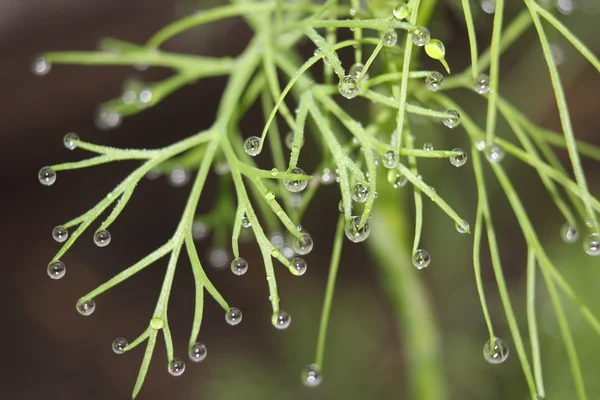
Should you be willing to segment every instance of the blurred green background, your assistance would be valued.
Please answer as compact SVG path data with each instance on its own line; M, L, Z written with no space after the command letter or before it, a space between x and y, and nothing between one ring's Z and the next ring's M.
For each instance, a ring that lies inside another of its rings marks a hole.
M83 157L82 153L65 151L61 137L70 130L93 142L125 147L152 147L165 145L210 125L225 81L216 78L183 89L157 107L128 119L115 131L101 132L92 125L94 110L99 103L119 95L124 80L136 76L149 81L164 78L167 72L153 69L141 72L125 67L81 67L55 66L48 76L36 79L28 69L35 55L46 50L92 50L101 37L110 36L141 43L155 31L181 15L209 6L215 2L172 0L114 0L86 3L70 0L31 1L3 0L0 4L0 45L3 63L0 129L2 133L2 222L5 230L2 251L8 258L2 280L4 359L0 373L3 399L124 399L130 396L143 352L142 347L124 356L113 355L110 346L115 337L135 338L148 324L166 265L164 260L98 299L94 316L82 318L74 311L75 300L166 241L174 230L190 187L172 188L165 178L140 184L127 210L112 227L113 241L105 250L94 247L90 232L63 258L69 271L63 281L50 282L44 269L57 248L49 233L54 226L86 211L136 165L122 164L60 174L55 185L45 189L34 178L40 166ZM140 399L411 399L409 376L414 364L407 356L414 348L402 319L409 310L418 337L420 324L433 320L437 326L442 353L440 365L449 399L528 399L527 389L515 351L503 365L487 365L481 351L487 334L476 291L471 258L471 237L456 233L453 223L426 198L422 246L432 254L431 266L421 272L412 267L407 249L412 240L413 210L411 189L381 189L372 224L372 237L363 245L345 242L325 353L323 385L313 390L300 385L300 369L313 361L339 195L334 185L322 188L301 225L315 237L315 249L307 258L310 270L300 279L281 271L278 277L282 307L294 317L289 330L273 330L259 253L251 241L240 248L252 268L243 278L234 277L228 270L209 269L208 274L227 300L244 311L244 322L235 328L225 325L222 309L208 299L200 339L208 348L208 358L198 366L188 362L185 374L177 379L167 374L164 347L159 343ZM595 314L600 316L600 262L584 254L580 243L566 246L558 236L563 222L533 170L508 157L503 161L556 265ZM558 130L560 126L547 72L532 30L502 59L501 93L543 126ZM556 33L549 36L562 56L561 70L577 137L600 146L598 112L599 74ZM525 244L502 192L489 174L489 187L505 273L525 341ZM551 400L575 399L572 377L552 307L540 281L537 307L546 390ZM466 219L474 224L476 202L471 164L457 170L445 160L420 161L421 175ZM230 20L188 33L167 45L168 50L211 55L238 54L252 34L242 21ZM468 65L468 48L458 0L439 3L429 30L445 42L450 65L458 72ZM600 398L600 350L597 337L569 301L564 301L575 339L590 400ZM184 358L193 311L192 273L183 257L179 265L169 313L176 354ZM573 1L573 12L560 18L597 54L600 50L596 25L600 12L597 1ZM450 132L431 121L413 120L416 147L430 141L437 148L469 147L461 127ZM482 274L496 331L514 350L485 249ZM486 105L481 97L459 90L451 94L482 124ZM479 2L473 2L481 47L488 43L493 16L482 11ZM402 309L389 294L397 287L396 278L406 287L422 290L425 297L405 295ZM592 193L600 193L599 165L583 160ZM246 137L262 129L259 111L241 127ZM213 177L200 204L202 210L211 209L217 180ZM519 2L508 2L507 22L524 6ZM197 243L207 266L210 240ZM511 139L508 129L501 122L498 135ZM356 114L368 119L365 109L357 100ZM302 155L313 164L308 145ZM304 45L302 52L312 54L311 45Z

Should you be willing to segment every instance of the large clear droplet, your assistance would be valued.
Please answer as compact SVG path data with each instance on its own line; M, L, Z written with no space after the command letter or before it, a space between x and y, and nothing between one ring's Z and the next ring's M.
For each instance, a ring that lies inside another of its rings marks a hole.
M60 279L64 276L66 272L66 268L64 263L59 260L55 260L48 264L47 269L48 276L52 279L56 280Z
M106 130L118 127L122 123L122 118L119 112L111 108L101 107L96 111L95 120L94 120L96 125L99 129Z
M76 303L76 308L79 313L84 316L88 316L92 314L95 310L96 305L94 299L90 299L86 300L82 298Z
M405 19L408 17L410 10L407 4L405 3L401 3L393 9L393 15L396 19L401 20Z
M494 364L499 364L503 362L507 359L509 354L509 350L508 346L504 340L497 337L493 337L486 342L483 348L483 353L484 357L489 363Z
M286 329L290 326L291 322L291 316L286 312L282 310L279 310L279 312L273 314L272 319L272 323L274 327L281 330Z
M447 110L446 112L447 116L443 118L442 119L443 124L447 127L452 129L453 128L457 127L460 123L460 114L455 110Z
M322 381L322 375L319 367L315 364L311 364L303 369L301 377L302 377L302 382L305 386L313 388L318 386Z
M346 222L345 227L345 233L348 239L355 243L361 242L367 239L370 233L370 225L366 221L362 227L360 226L361 216L352 216L351 219Z
M63 243L64 242L68 239L69 234L67 229L62 226L56 226L52 231L52 236L55 241L59 243Z
M449 159L450 163L456 167L458 167L462 166L467 162L467 158L468 158L466 153L463 149L457 148L456 148L452 151L458 153L457 155L449 157Z
M236 258L238 259L234 259L231 263L231 269L234 274L239 276L243 275L247 272L248 268L248 264L246 260L242 258Z
M397 42L398 36L395 30L392 30L385 33L382 39L382 43L384 46L391 47L395 46Z
M228 324L234 326L239 324L242 320L242 313L239 309L235 307L231 307L225 314L225 319Z
M300 236L295 238L293 245L293 248L295 252L301 255L305 255L310 253L312 251L314 243L312 238L310 234L304 232Z
M422 249L418 249L413 253L412 260L413 264L416 268L420 270L426 268L430 263L431 259L430 255L427 251Z
M170 375L175 376L175 377L180 376L184 373L185 369L185 364L182 359L176 358L174 358L169 361L168 366L168 371Z
M75 133L71 132L69 133L68 133L64 136L63 141L65 147L70 150L74 150L77 146L78 145L74 142L80 140L79 136Z
M491 163L500 163L503 159L505 154L504 151L499 145L495 144L490 144L492 145L487 145L484 150L484 154L487 160Z
M112 345L112 349L114 353L118 354L122 354L126 351L125 350L128 345L128 341L126 339L122 338L118 338L113 341Z
M298 257L296 257L292 259L290 264L293 271L296 276L300 276L304 274L305 273L307 269L307 265L306 261L302 258Z
M579 236L579 233L576 227L570 225L569 223L565 223L561 228L561 232L560 230L562 240L566 243L573 243L577 241Z
M94 233L94 243L99 247L106 247L111 241L111 234L106 230L100 230Z
M188 353L189 359L193 362L198 363L202 361L206 358L207 354L207 348L204 344L197 342L195 342L189 349Z
M597 233L593 233L586 237L586 238L583 244L585 252L589 255L592 256L596 256L600 255L600 237Z
M306 188L308 184L308 180L290 180L284 179L284 185L288 191L293 192L298 192L302 191ZM299 168L294 168L289 171L290 174L306 175L305 171Z
M48 167L45 167L41 168L38 174L38 179L41 184L45 186L50 186L54 184L56 180L56 173L52 168Z
M462 234L464 234L470 232L470 226L468 222L464 220L455 223L455 227L458 232Z
M355 63L350 67L349 71L349 75L353 77L358 81L363 72L364 68L364 64L360 63ZM364 81L368 80L369 76L370 75L366 74L362 77L363 82Z
M252 137L247 138L244 143L244 150L248 155L253 156L257 156L260 152L261 139L259 137L255 136L250 136Z
M423 146L423 150L428 151L433 151L434 149L434 148L433 144L432 144L428 142L425 142Z
M353 200L357 202L364 203L366 202L369 194L369 190L368 187L360 183L357 183L354 187L352 194L352 196Z
M241 219L241 223L242 227L247 228L251 227L251 222L247 216L248 215L244 214L243 215Z
M426 28L421 26L417 26L412 32L412 34L411 38L413 43L418 46L424 46L429 42L431 37L430 34L429 30Z
M389 169L396 168L398 165L399 161L399 157L397 152L391 150L387 150L382 156L382 163L384 167Z
M431 91L435 92L440 90L443 88L444 82L444 78L442 74L436 71L432 71L434 72L429 73L425 79L425 83L427 88Z
M37 76L42 76L46 75L50 72L52 65L50 61L46 60L46 58L42 56L37 58L36 58L32 64L32 72Z
M485 74L478 74L475 78L473 85L474 90L478 93L481 94L485 94L489 93L491 88L491 84L489 76Z
M351 99L357 96L359 92L360 88L357 81L355 77L350 75L345 75L340 81L338 87L340 94L347 99Z

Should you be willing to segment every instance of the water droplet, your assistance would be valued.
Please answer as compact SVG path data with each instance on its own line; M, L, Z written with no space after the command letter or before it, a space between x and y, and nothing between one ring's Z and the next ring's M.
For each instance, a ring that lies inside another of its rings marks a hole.
M95 306L95 301L92 299L84 300L86 299L80 298L76 305L76 308L79 313L84 316L88 316L92 314L95 310L96 304Z
M77 146L75 142L76 141L80 140L78 135L75 133L70 132L72 133L68 133L64 136L63 141L65 147L70 150L74 150Z
M476 149L479 151L484 151L486 147L486 143L485 140L481 140L476 143Z
M305 386L313 388L318 386L322 381L322 375L319 367L315 364L311 364L303 369L302 374L302 381Z
M398 165L399 161L399 157L397 152L391 150L387 150L382 156L382 163L384 167L389 169L396 168Z
M488 14L492 14L495 12L495 8L496 4L495 5L495 0L482 0L481 3L481 7L484 12Z
M308 184L308 180L290 180L284 179L284 185L288 191L296 193L301 191L305 189ZM305 171L299 168L294 168L289 171L289 173L293 174L306 175Z
M349 76L353 77L358 81L364 69L364 64L360 63L355 63L350 67L349 72ZM365 75L361 79L365 81L368 80L369 76L366 72Z
M357 96L359 92L360 88L356 79L356 78L350 75L345 75L340 81L338 87L340 94L347 99L351 99Z
M176 187L181 187L186 185L190 181L191 175L190 173L181 167L176 167L172 169L168 176L168 181L171 186Z
M93 239L95 244L99 247L104 247L108 245L111 241L111 234L106 230L100 230L96 232L95 231L94 237Z
M225 313L225 319L228 324L234 326L239 324L242 320L242 313L238 308L232 307Z
M320 177L320 182L325 185L329 185L334 183L336 179L336 174L331 171L330 169L326 168L325 168L322 173Z
M49 186L53 185L56 180L56 173L52 168L48 167L43 167L43 168L39 170L38 177L40 183L45 186Z
M307 232L303 232L300 237L296 237L293 244L293 248L296 253L303 255L309 254L312 250L314 245L312 237Z
M261 143L261 139L259 137L255 136L250 136L252 137L247 138L244 143L244 150L247 154L251 156L255 156L259 154L261 150L260 147Z
M291 267L293 270L295 275L300 276L304 274L306 272L307 268L307 264L305 260L303 258L299 257L294 257L291 261Z
M242 227L247 228L251 227L251 223L249 219L246 215L247 214L243 214L242 218L241 219L241 223Z
M412 32L412 37L411 35L412 41L413 43L418 46L424 46L429 42L431 37L430 34L429 30L427 28L420 26L416 26Z
M294 132L288 132L285 138L285 143L286 147L290 150L293 150L294 143L294 139L295 135ZM301 149L304 145L304 136L299 144L299 146Z
M393 9L393 15L396 19L401 20L406 19L408 16L410 11L408 5L405 3L401 3Z
M422 249L418 249L413 253L412 260L413 264L416 268L420 270L426 268L430 263L431 259L430 255L427 251Z
M198 220L193 222L191 229L192 237L196 240L200 240L204 239L208 236L210 229L201 221Z
M459 154L449 157L449 159L450 163L456 167L458 167L462 166L467 162L467 158L468 158L466 153L463 149L457 148L456 148L452 151L459 153Z
M168 371L170 375L175 376L175 377L180 376L184 373L185 369L185 365L184 361L178 358L174 358L169 361L168 366Z
M139 93L141 89L141 82L134 80L127 80L123 87L123 92L121 98L124 104L134 104L137 100L139 96Z
M37 76L42 76L46 75L50 72L52 65L50 61L46 60L46 58L42 56L36 58L32 64L31 68L33 73Z
M462 234L470 232L470 226L468 222L464 220L455 223L455 227L458 232Z
M498 145L497 144L493 144L485 147L484 152L486 159L491 163L500 163L504 157L505 154L503 149Z
M48 264L47 269L48 276L52 279L58 280L65 276L66 270L65 264L59 260L55 260Z
M231 269L234 274L239 276L243 275L247 272L248 268L248 264L246 260L242 258L236 258L238 259L234 259L231 263Z
M364 203L366 202L369 194L369 190L367 187L360 183L356 183L353 190L352 196L353 200L357 202Z
M228 265L229 261L229 256L226 250L219 248L214 248L209 251L209 256L210 264L215 268L219 269L224 268Z
M423 150L428 151L432 151L434 150L434 146L431 143L427 142L423 144Z
M365 223L361 228L360 226L361 216L352 216L351 219L346 222L345 227L345 233L348 239L355 243L358 243L366 240L370 233L370 227L369 223Z
M583 245L584 249L587 254L592 256L596 256L600 255L600 237L597 233L593 233L586 237L586 238Z
M122 354L126 351L125 350L128 345L128 341L126 339L122 338L116 338L112 343L112 349L114 353L118 354Z
M136 103L136 105L140 108L145 108L151 105L153 97L153 93L151 88L147 87L140 90L138 96Z
M357 12L358 11L354 8L351 8L349 11L350 16L355 16Z
M573 243L577 241L579 236L579 234L578 230L574 227L567 223L565 223L561 228L560 234L562 239L565 243Z
M483 353L484 357L489 363L494 364L499 364L503 362L507 359L509 354L509 350L508 346L504 340L497 337L493 337L486 342L483 348Z
M286 312L282 310L279 310L279 312L273 314L272 317L272 323L274 327L281 330L286 329L290 326L291 322L291 316Z
M207 354L207 348L204 344L197 342L195 342L189 349L188 353L189 359L193 362L198 363L202 361L206 358Z
M65 242L68 238L69 234L67 229L62 226L56 226L52 231L52 236L55 241L59 243L61 243Z
M490 85L490 79L488 75L484 74L478 74L475 78L473 85L474 90L478 93L481 94L485 94L489 93L491 88Z
M426 79L425 77L425 82L426 86L429 90L434 92L438 91L443 88L444 80L444 78L442 74L436 71L434 71L427 75Z
M388 178L388 182L395 188L399 188L405 186L407 182L407 178L406 177L395 170L389 170L387 178Z
M592 220L589 218L588 217L585 221L585 223L586 227L591 228L592 228L593 224Z
M271 233L270 241L273 246L278 249L282 248L284 244L284 237L280 232L276 232L272 234Z
M397 42L398 36L395 30L392 30L385 33L382 39L382 43L384 46L391 47L395 46Z
M446 112L447 116L442 119L443 124L447 127L452 129L453 128L457 127L460 123L460 114L455 110L447 110Z
M264 196L266 200L270 201L275 199L275 195L273 191L267 191Z
M153 317L150 322L150 327L155 330L159 330L163 328L164 326L164 322L162 318L158 317Z
M102 130L106 130L118 127L122 123L122 118L119 112L115 110L105 107L101 107L96 111L95 120L95 124L98 128Z

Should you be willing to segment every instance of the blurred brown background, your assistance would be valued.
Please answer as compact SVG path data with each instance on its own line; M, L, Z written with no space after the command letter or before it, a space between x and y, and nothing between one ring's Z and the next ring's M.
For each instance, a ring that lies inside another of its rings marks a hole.
M187 13L210 6L214 3L173 0L113 0L86 2L71 0L1 0L0 5L1 102L0 106L2 210L4 269L1 294L4 358L0 371L0 397L8 399L124 399L130 396L144 348L119 357L109 348L114 337L133 339L145 329L155 304L165 265L164 259L97 300L97 310L90 318L79 317L74 308L76 299L167 241L175 228L190 186L172 189L165 178L142 182L124 213L112 227L113 241L105 250L95 247L88 231L63 259L69 273L55 283L46 277L45 266L59 247L50 237L51 228L86 211L135 166L135 162L58 173L57 183L47 189L36 181L40 166L84 158L83 152L65 150L61 137L71 130L90 142L126 147L158 147L210 126L225 80L215 79L184 88L156 107L125 120L115 131L99 131L93 124L94 109L102 102L119 95L124 80L136 75L149 82L167 75L163 70L140 72L128 67L54 66L49 75L38 79L29 72L33 57L47 50L94 50L101 37L114 37L142 44L158 28ZM326 380L318 390L303 388L298 378L301 367L312 362L339 193L325 186L302 225L316 237L315 251L308 257L309 273L300 279L279 273L282 307L294 317L291 328L281 333L271 327L269 305L257 250L250 242L241 248L252 269L241 279L224 270L207 271L226 299L244 311L244 323L234 328L225 324L222 310L208 298L200 338L208 347L208 358L197 366L188 361L186 372L179 379L168 376L162 339L158 346L140 399L212 399L396 399L405 391L405 367L395 322L365 247L346 242L335 300L324 369ZM459 237L436 206L427 203L424 241L436 262L425 273L443 333L445 365L452 399L527 399L516 353L502 366L488 366L480 355L486 333L472 277L470 238ZM596 285L600 277L598 261L581 254L580 244L567 248L557 238L562 222L530 169L514 175L543 238L575 288L598 316L600 309ZM503 67L507 96L549 127L558 129L558 120L544 65L537 52L510 51ZM577 136L598 144L598 96L600 85L599 75L554 34L553 38L564 51L563 72ZM228 21L188 34L166 46L171 50L210 55L238 54L248 40L250 31L241 21ZM573 390L552 311L544 296L540 310L548 391L554 387L555 399L570 399ZM515 304L523 305L524 245L501 194L493 195L508 281L515 292ZM183 256L178 269L169 315L177 355L185 359L193 308L191 273ZM460 69L468 65L464 29L453 1L441 7L432 29L447 45L450 64ZM470 170L456 179L445 179L433 162L423 167L423 174L458 210L474 220L474 195ZM590 399L600 398L598 350L590 329L572 312L572 326L578 343ZM595 5L584 1L585 9L573 11L569 25L598 54ZM484 264L489 300L501 336L510 340L488 262ZM425 132L419 142L433 141L437 148L456 146L465 139L435 137L433 132ZM585 161L592 192L600 193L597 165ZM484 39L488 37L492 17L478 12L478 26ZM482 114L483 103L469 95L458 93L465 105ZM200 207L210 209L214 178ZM211 241L199 242L199 251L206 261ZM246 129L260 129L260 115ZM527 35L523 49L534 45Z

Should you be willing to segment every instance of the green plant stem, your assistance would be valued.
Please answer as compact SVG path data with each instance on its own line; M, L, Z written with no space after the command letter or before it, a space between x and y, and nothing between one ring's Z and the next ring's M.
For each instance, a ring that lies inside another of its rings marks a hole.
M504 0L495 0L495 6L491 45L490 48L490 90L488 96L486 128L486 141L487 145L491 145L494 141L496 127L497 111L497 102L500 76L499 71L500 66L499 63L501 52L500 47L504 9Z
M536 317L535 302L536 280L536 254L534 250L530 248L528 251L527 272L527 316L529 333L532 352L533 368L537 390L537 394L543 399L545 396L545 392L543 380L541 355Z

